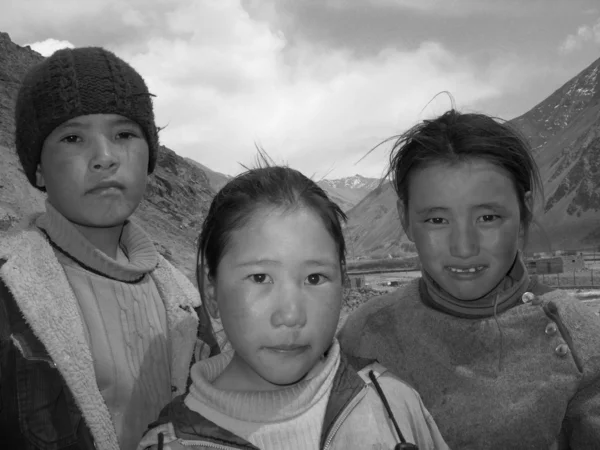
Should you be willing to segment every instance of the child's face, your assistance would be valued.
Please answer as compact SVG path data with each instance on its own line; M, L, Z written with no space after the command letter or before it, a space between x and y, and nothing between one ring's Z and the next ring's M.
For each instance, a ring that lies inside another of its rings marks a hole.
M239 381L239 390L268 390L299 381L315 366L332 343L339 317L342 298L342 277L338 251L334 240L326 229L320 217L306 207L287 211L264 209L255 212L249 223L233 233L217 270L217 275L212 287L223 326L235 352L235 357L227 370Z
M518 199L513 182L508 172L496 165L480 159L476 159L456 165L438 164L418 170L410 176L408 211L401 212L403 225L408 236L416 245L422 266L448 293L461 300L474 300L483 296L493 289L507 273L516 257L521 229L521 219Z
M142 198L146 188L149 153L147 142L139 125L120 115L108 114L94 114L74 118L57 127L45 140L42 148L41 161L36 175L38 185L46 188L50 203L71 222L88 227L110 227L120 225L134 212Z

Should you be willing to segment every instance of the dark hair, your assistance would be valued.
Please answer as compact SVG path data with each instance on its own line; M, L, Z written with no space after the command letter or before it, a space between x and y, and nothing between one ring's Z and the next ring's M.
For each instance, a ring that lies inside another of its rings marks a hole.
M512 178L519 202L522 225L527 230L533 218L533 213L528 206L525 195L528 191L533 195L538 192L542 194L542 184L537 165L533 158L530 145L525 137L507 123L483 114L471 113L461 113L453 109L432 120L425 120L399 136L391 137L395 140L390 157L390 168L388 173L399 198L407 210L408 206L410 176L415 170L438 162L453 164L476 158L484 159L506 170Z
M306 207L317 213L335 242L338 250L341 270L344 271L346 247L341 224L348 219L339 206L330 199L322 188L315 182L296 170L280 166L271 166L248 170L229 181L216 195L213 199L199 237L197 260L198 266L196 275L199 288L203 296L204 265L207 265L209 277L215 277L218 265L225 251L232 233L249 222L258 209L267 207L286 208Z

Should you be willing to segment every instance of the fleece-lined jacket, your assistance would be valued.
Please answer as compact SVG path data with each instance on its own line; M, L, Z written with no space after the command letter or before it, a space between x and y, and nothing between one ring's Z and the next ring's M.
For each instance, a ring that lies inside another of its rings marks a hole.
M372 371L393 413L406 442L416 444L420 450L445 450L449 448L444 441L435 423L415 390L391 374L381 365L365 359L346 358L343 354L333 382L332 389L326 409L319 448L325 450L369 449L374 450L392 449L401 442L385 409L383 402L368 374ZM178 444L173 447L193 450L230 449L258 450L255 446L190 409L185 405L183 397L179 397L166 407L139 445L138 450L142 450L157 444L159 433L163 435L164 443Z
M2 239L0 247L0 440L20 434L28 439L27 448L62 449L88 448L84 442L93 443L96 450L118 450L117 438L111 417L96 383L92 356L85 337L83 323L78 311L77 301L70 287L64 271L46 237L37 228L33 227ZM170 364L173 397L186 392L190 365L206 345L198 339L198 315L196 311L201 305L198 292L187 278L160 256L158 266L150 273L163 301L166 310L171 359ZM67 411L71 418L57 415L57 411ZM64 430L71 427L77 436ZM84 426L77 424L78 417L82 419Z

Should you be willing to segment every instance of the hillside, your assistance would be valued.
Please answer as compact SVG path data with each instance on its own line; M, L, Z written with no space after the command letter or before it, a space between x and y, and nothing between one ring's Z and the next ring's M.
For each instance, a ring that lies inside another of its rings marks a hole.
M195 241L214 191L206 174L196 163L192 164L165 147L161 147L156 170L150 178L146 195L142 203L134 215L134 219L142 225L156 243L159 251L192 278L195 265ZM26 215L43 209L44 195L28 183L21 169L14 151L13 139L14 129L13 110L19 84L28 67L42 60L42 56L28 48L21 47L13 43L7 34L0 32L0 230L0 236L13 227Z
M600 58L527 113L511 121L516 126L530 139L534 148L536 160L540 167L545 193L545 201L540 207L536 215L540 224L549 237L553 247L566 249L596 246L600 243ZM533 248L542 250L546 247L544 237L533 228L531 242Z
M210 185L215 192L219 191L231 178L230 176L217 172L212 170L200 163L190 158L185 158L186 161L194 165L202 170L206 175Z
M333 201L334 201L346 212L353 208L357 204L368 194L379 185L380 179L369 178L356 174L357 175L331 180L321 180L318 183L328 194Z
M372 191L348 213L348 223L345 231L349 260L361 256L367 256L378 258L404 256L413 249L402 229L399 222L396 204L396 196L391 184L386 182Z
M598 247L600 241L600 58L525 114L509 122L515 126L532 142L535 158L540 168L545 194L545 201L539 202L535 214L536 221L541 227L532 226L528 250L541 251ZM396 216L390 213L390 205L395 205L395 195L392 189L383 189L371 194L349 212L348 239L355 243L355 255L377 254L383 249L393 254L406 238L400 228ZM387 221L393 221L393 226Z

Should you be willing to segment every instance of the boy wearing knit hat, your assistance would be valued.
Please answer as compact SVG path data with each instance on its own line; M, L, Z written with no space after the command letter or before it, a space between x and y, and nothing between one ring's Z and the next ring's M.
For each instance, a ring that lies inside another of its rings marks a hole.
M134 448L148 424L171 398L186 391L190 362L220 352L208 320L200 317L203 327L199 327L199 315L204 313L197 291L186 278L158 254L151 240L130 218L144 196L148 176L155 167L159 146L151 98L143 78L128 64L104 48L61 49L29 71L20 89L15 112L17 153L30 184L47 192L46 212L31 219L29 226L0 242L0 442L21 449L65 449L128 450Z

